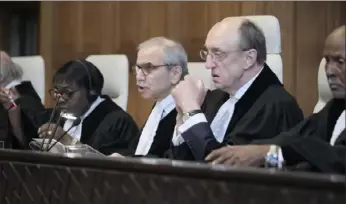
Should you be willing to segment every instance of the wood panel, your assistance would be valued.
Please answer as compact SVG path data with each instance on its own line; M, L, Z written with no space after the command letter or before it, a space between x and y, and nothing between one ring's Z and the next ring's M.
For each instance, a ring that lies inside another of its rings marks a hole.
M136 56L136 46L141 42L151 37L158 36L166 36L181 42L187 50L189 57L189 61L199 61L199 49L203 46L206 35L211 26L224 17L244 15L263 15L267 14L276 16L280 21L282 40L282 54L284 66L284 84L287 90L295 96L307 116L311 113L317 100L317 70L321 57L323 42L327 34L337 26L341 25L341 20L344 15L341 11L342 2L289 2L274 1L270 2L41 2L43 10L48 5L53 8L53 13L41 12L41 44L41 52L55 71L61 64L70 59L87 56L91 54L99 54L115 53L128 55L131 63L135 62ZM143 100L137 92L135 86L134 77L130 74L130 89L128 111L134 117L138 124L142 125L151 109L152 101ZM52 27L49 22L55 22ZM47 105L51 104L47 98ZM53 43L47 42L51 39Z

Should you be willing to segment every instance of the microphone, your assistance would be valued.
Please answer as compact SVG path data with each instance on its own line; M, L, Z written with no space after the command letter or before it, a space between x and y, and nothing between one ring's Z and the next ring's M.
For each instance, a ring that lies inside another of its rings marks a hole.
M57 101L54 107L49 120L47 129L49 130L50 124L51 124L53 119L55 115L56 109L58 108L58 104L60 99L62 95L61 94L57 94ZM43 148L46 137L47 139L48 134L45 134L44 136L40 147L40 151L43 151Z
M57 130L59 126L63 113L60 113L58 120L57 120L55 129L52 131L52 133L49 138L47 146L48 148L48 146L51 142L54 137Z
M76 117L75 121L73 123L70 128L61 135L48 149L47 152L48 152L62 139L73 127L77 126L81 123L81 119L80 117ZM50 144L49 142L48 145Z

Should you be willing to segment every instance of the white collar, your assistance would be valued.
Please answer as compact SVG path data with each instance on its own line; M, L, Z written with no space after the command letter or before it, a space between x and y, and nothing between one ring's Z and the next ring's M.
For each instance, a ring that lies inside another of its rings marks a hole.
M169 109L174 109L175 107L174 99L173 99L172 95L168 95L167 97L160 101L156 102L156 105L160 106L160 108L166 112L169 110L170 113L171 110Z
M98 98L92 103L87 112L86 111L82 117L81 115L81 120L83 121L87 116L88 118L88 114L89 116L93 110L101 103L106 99L100 97L99 95Z
M21 84L21 80L13 80L13 81L6 85L5 88L5 89L9 89L14 87L20 84Z
M246 92L255 80L259 75L262 72L263 68L256 74L256 75L239 89L238 90L234 95L234 99L235 98L238 100L242 99L241 98Z

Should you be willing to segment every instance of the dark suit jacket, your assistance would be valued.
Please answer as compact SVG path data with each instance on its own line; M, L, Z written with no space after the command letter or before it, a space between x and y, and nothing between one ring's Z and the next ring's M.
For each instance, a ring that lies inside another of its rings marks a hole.
M176 109L174 109L162 119L159 124L152 144L147 155L136 155L135 157L143 156L148 157L155 157L164 158L168 157L169 154L170 156L170 147L176 121L176 118L177 114ZM141 130L135 139L133 140L131 144L129 153L126 155L130 155L134 156L139 140L140 136L145 125L146 124L144 124Z
M106 100L101 103L84 119L82 127L81 142L88 145L104 154L108 155L115 152L122 153L127 150L132 140L138 133L138 128L131 116L115 103L107 96L100 96ZM49 121L50 115L52 113L52 109L48 109L41 112L36 112L29 116L31 127L34 131L29 132L37 132L37 130L40 126ZM62 127L65 121L62 119L60 124ZM56 117L53 121L57 121Z
M228 100L229 95L223 91L215 90L208 93L202 107L202 111L205 113L208 123L200 123L195 125L181 135L186 142L173 148L173 157L176 159L201 161L213 150L221 147L227 144L232 145L239 145L248 144L254 140L271 138L282 132L290 129L303 119L303 114L296 101L284 88L276 76L266 64L264 68L240 100L236 103L234 112L225 135L223 143L219 143L215 138L210 127L211 122L224 102Z
M21 114L23 115L29 112L34 111L39 111L44 109L44 107L39 96L38 95L32 85L30 81L24 81L15 87L20 96L15 102L15 103L21 107ZM5 148L24 149L28 147L28 141L30 141L30 138L18 139L12 132L12 128L9 122L8 116L8 112L0 104L0 140L5 142ZM27 141L23 143L18 141Z
M253 142L257 144L275 144L281 146L283 155L287 166L291 166L306 162L310 165L310 171L324 172L329 173L345 173L345 156L346 152L345 148L346 142L346 134L345 129L340 135L336 141L334 146L331 146L329 142L331 138L336 123L343 110L345 110L345 100L335 99L331 99L320 112L314 114L302 121L288 132L284 132L277 136L271 139Z

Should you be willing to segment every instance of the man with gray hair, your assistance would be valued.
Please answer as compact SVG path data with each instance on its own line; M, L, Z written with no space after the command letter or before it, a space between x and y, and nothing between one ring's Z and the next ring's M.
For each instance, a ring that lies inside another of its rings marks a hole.
M7 53L3 51L0 51L0 148L28 148L28 139L22 137L16 134L14 125L10 121L12 115L11 113L17 106L21 106L21 112L25 117L25 114L31 111L41 110L44 108L41 102L40 98L29 81L22 81L23 70L19 65L14 63Z
M234 145L244 145L256 140L271 138L278 134L291 128L303 119L303 114L296 101L284 88L277 77L266 63L266 40L262 31L259 27L249 20L244 18L228 18L214 25L208 34L205 44L205 49L201 51L201 58L206 61L206 68L211 70L212 79L217 90L207 92L203 105L202 102L205 92L202 81L197 82L188 76L175 87L172 94L179 111L177 126L178 134L173 137L174 146L173 153L175 159L205 161L216 163L226 163L222 153L215 157L207 156L212 152L226 146L234 158L248 153ZM267 147L258 146L261 152L268 152ZM235 160L231 163L241 165L243 161Z
M133 72L136 77L136 83L139 92L143 98L148 99L155 100L156 102L140 134L134 140L130 149L129 155L145 156L165 157L170 145L176 121L176 112L173 98L171 95L171 91L184 77L188 72L187 66L188 58L183 46L177 42L163 37L155 37L141 43L138 47L138 52L136 65L133 68ZM111 156L121 156L116 153Z
M22 78L23 72L22 68L18 65L12 62L11 58L4 52L1 51L0 54L0 89L6 88L8 89L20 84Z

